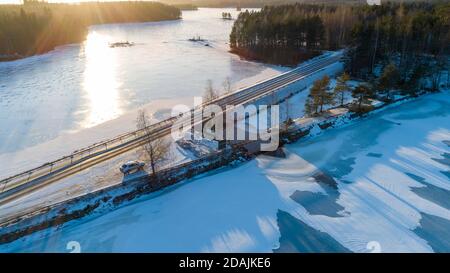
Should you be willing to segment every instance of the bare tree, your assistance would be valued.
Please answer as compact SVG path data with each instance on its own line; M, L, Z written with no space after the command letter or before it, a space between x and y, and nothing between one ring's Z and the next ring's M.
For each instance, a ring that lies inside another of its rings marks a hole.
M231 81L229 77L226 77L226 78L223 83L222 85L223 87L225 95L226 94L230 94L232 92L232 88Z
M209 102L217 98L218 97L218 93L214 90L213 85L211 80L208 80L207 83L203 97L203 99L205 102Z
M138 115L136 121L138 131L139 130L143 130L144 137L145 141L144 141L142 146L145 153L151 166L152 170L152 174L155 175L156 171L157 164L168 156L170 144L162 138L152 136L152 132L150 128L150 118L144 110L139 110Z

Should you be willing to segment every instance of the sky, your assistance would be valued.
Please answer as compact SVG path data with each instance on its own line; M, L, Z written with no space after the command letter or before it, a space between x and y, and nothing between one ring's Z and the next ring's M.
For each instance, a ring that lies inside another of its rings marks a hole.
M47 0L47 2L61 2L66 3L81 2L98 1L96 0ZM0 0L0 4L17 4L22 3L22 0ZM115 1L113 0L107 0L110 1Z
M18 4L22 2L22 0L0 0L0 4ZM82 1L84 0L52 0L54 1L50 0L47 2L73 2L78 1L76 2Z

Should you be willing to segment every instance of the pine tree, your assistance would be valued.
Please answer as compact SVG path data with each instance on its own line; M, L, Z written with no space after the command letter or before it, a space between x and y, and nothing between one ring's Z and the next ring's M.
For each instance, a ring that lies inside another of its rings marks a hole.
M390 93L391 95L393 89L397 87L400 80L400 75L398 70L395 64L391 63L385 67L382 73L382 74L378 80L378 90L379 90L387 95L387 99L390 99Z
M305 105L305 115L308 116L312 116L318 113L317 108L318 110L318 105L314 99L311 95L309 95L306 100Z
M323 106L327 104L333 104L334 102L334 98L333 94L329 92L329 87L330 79L328 76L324 76L322 79L315 81L312 88L311 89L311 94L316 100L319 108L319 112L323 112Z
M357 98L358 106L358 110L361 110L362 102L373 95L372 88L366 84L361 84L354 88L352 92L352 98L353 96L356 100Z
M404 92L413 96L415 96L418 91L422 88L422 83L421 85L422 79L426 73L425 66L419 64L414 67L410 77L409 78L404 87L405 91Z
M316 80L310 90L310 94L305 104L305 111L308 115L317 114L323 111L323 106L329 104L334 104L334 97L333 93L329 92L329 87L330 79L328 76L324 76L322 79Z
M343 106L344 102L345 94L345 92L350 91L351 91L351 87L349 86L347 82L350 80L350 77L348 73L344 72L342 75L337 78L337 84L335 88L334 89L334 96L340 100L340 106Z

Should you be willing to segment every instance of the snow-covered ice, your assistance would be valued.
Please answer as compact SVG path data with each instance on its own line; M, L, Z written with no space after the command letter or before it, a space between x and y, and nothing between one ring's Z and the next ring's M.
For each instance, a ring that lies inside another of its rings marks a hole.
M282 73L286 68L241 60L238 56L229 53L228 41L233 22L220 19L221 9L200 9L196 11L183 11L183 20L129 24L117 24L99 25L91 27L86 41L81 44L62 46L49 53L11 62L0 63L0 179L40 165L102 140L133 130L136 109L144 107L156 113L155 117L161 119L160 113L169 112L173 105L190 102L193 96L201 96L208 79L212 80L215 88L222 90L222 83L228 76L236 89ZM135 46L127 48L110 48L108 43L126 40L135 42ZM200 46L187 40L194 35L200 35L209 41L210 47ZM232 9L225 9L235 16L238 12Z
M446 201L450 196L449 164L450 142L450 100L449 91L437 94L431 94L379 112L345 127L325 131L320 135L284 147L286 158L263 156L234 168L221 169L146 196L114 211L103 215L95 215L36 233L0 247L1 252L66 251L67 241L79 241L83 252L109 251L128 252L144 251L155 252L268 252L278 249L285 251L342 251L369 252L368 243L374 241L380 244L382 252L417 252L450 251L450 204Z
M137 109L131 110L117 118L83 130L64 134L52 140L12 153L0 154L0 161L8 162L8 164L0 164L0 171L4 177L45 163L68 154L72 151L79 149L93 143L110 138L124 132L133 131L138 110L145 109L148 113L152 113L155 121L169 117L173 106L179 104L183 104L194 108L194 98L182 98L178 99L156 100ZM120 184L123 180L122 176L118 171L118 167L124 162L135 159L140 157L139 153L134 150L71 176L21 197L0 207L0 219L27 212L31 210L57 203L84 194L113 185ZM285 119L287 114L292 118L302 117L304 113L304 104L310 88L299 89L294 86L286 89L288 93L292 92L296 94L280 104L280 119ZM267 68L255 76L238 81L232 85L234 90L239 90L276 76L288 68L278 67L277 69ZM176 145L172 145L172 156L163 167L172 166L197 157L191 153L182 149ZM336 63L305 79L303 85L309 85L323 74L333 75L341 69L341 63ZM318 58L329 55L338 54L338 52L327 52ZM329 84L332 89L336 83L334 79ZM346 101L352 100L346 93ZM312 62L312 59L301 64ZM325 109L331 107L326 104ZM281 95L286 96L286 92Z

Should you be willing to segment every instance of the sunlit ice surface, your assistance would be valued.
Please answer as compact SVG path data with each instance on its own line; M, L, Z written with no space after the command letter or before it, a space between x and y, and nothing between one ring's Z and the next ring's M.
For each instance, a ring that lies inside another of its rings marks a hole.
M85 47L84 52L86 60L86 69L84 73L84 79L83 86L86 93L85 96L88 101L89 106L86 118L82 123L82 127L89 127L94 126L108 120L118 117L121 113L119 91L120 84L117 80L116 70L118 69L116 59L116 54L114 50L109 47L109 36L99 34L94 31L89 34L85 43Z
M11 62L0 63L0 126L0 154L15 152L53 140L66 132L77 132L122 115L148 104L163 100L190 99L203 93L207 80L212 80L215 88L222 89L221 85L227 76L236 82L255 76L267 69L283 69L258 63L243 61L236 56L227 52L229 36L233 22L229 20L221 20L221 11L231 12L234 18L238 15L235 9L200 9L196 11L183 11L183 20L142 23L96 25L89 28L89 33L84 43L61 46L48 53ZM134 46L128 47L109 48L109 43L122 41L134 42ZM209 41L210 46L190 42L188 39L198 35Z

